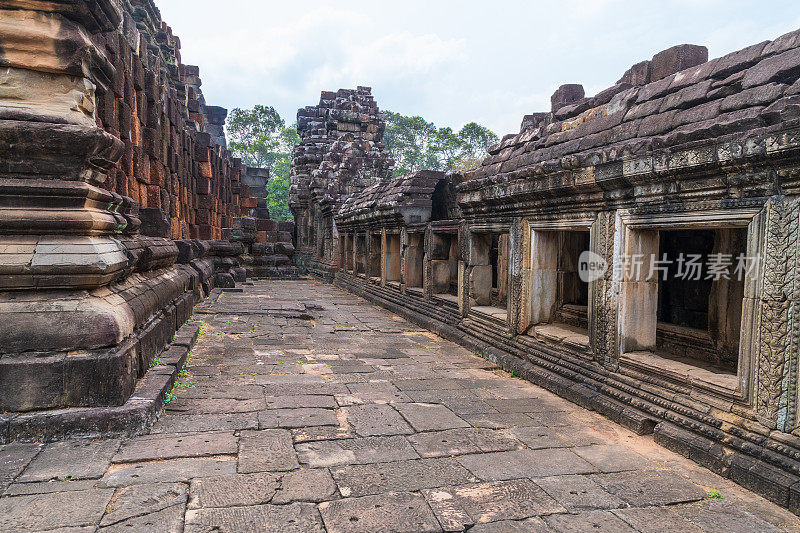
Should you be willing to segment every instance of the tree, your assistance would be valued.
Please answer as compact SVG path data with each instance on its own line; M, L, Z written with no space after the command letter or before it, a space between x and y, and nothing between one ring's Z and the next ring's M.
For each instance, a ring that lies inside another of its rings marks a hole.
M488 154L488 148L499 139L492 131L474 122L467 124L457 134L449 127L438 128L432 123L418 116L410 117L389 111L385 111L387 126L385 131L384 140L396 163L394 174L401 175L423 169L446 171L467 170L479 165L481 160Z
M270 169L270 178L267 184L268 204L271 217L276 220L293 220L288 205L289 173L292 150L300 140L296 130L296 125L287 128L284 121L273 107L257 105L252 109L234 109L230 114L227 124L229 148L236 156L241 158L244 164L251 167L266 168Z

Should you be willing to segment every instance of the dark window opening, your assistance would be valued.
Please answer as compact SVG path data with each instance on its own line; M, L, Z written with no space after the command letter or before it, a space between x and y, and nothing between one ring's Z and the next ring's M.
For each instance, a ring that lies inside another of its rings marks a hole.
M706 278L705 267L708 263L708 258L714 248L715 234L713 230L660 231L659 260L667 259L667 280L659 275L659 294L658 317L659 321L680 326L708 330L709 299L711 294L713 281ZM683 268L684 272L679 272L681 253L684 259L694 256L703 268L697 279L691 279L695 276L679 276L679 274L687 274L685 263Z

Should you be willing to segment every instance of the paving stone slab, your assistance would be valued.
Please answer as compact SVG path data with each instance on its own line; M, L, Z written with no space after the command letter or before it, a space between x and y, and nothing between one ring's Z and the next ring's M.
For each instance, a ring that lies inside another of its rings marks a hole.
M157 530L160 533L182 533L184 530L184 517L185 509L183 505L175 505L148 514L132 517L126 520L98 529L98 533L152 533Z
M258 429L258 415L256 411L247 413L218 414L214 416L200 415L181 415L173 413L165 413L151 429L151 434L162 433L188 433L214 431L235 431L245 429Z
M565 512L565 508L534 483L526 478L517 480L470 484L465 486L441 488L422 491L425 497L445 530L450 531L459 531L474 524L503 520L519 520L546 514Z
M299 428L313 426L335 426L340 425L335 410L316 408L298 408L296 409L279 409L267 410L259 412L259 426L262 429L275 428Z
M132 518L139 517L159 512L170 507L177 506L182 514L188 498L186 486L179 483L158 483L134 485L118 489L106 507L105 513L99 525L103 527L127 521Z
M757 531L763 533L777 533L781 530L762 519L738 508L724 500L712 499L686 505L676 505L673 509L678 515L706 531L723 531L727 533L747 533Z
M521 521L501 521L488 523L478 524L470 529L470 533L552 533L553 530L546 525L540 518L531 518Z
M709 533L702 529L676 513L673 507L648 507L620 509L612 510L613 513L634 528L642 533Z
M154 483L185 482L195 478L216 476L236 473L236 461L232 459L183 458L166 461L139 463L128 465L121 465L117 468L112 468L99 482L99 487L118 487L141 483Z
M349 423L353 425L357 434L361 436L378 436L389 435L410 434L414 432L405 420L391 405L367 404L365 405L342 408L345 412Z
M632 470L653 469L656 465L641 455L624 446L612 444L600 444L589 446L571 448L571 450L596 467L602 472L618 472Z
M192 509L222 507L247 506L269 503L280 486L280 474L262 472L253 474L237 474L195 479L191 481L188 508Z
M120 440L116 439L95 441L84 439L77 439L48 444L42 450L25 469L16 481L24 482L47 481L53 479L92 479L102 477L111 462L111 457L116 453L120 445Z
M38 444L18 443L13 443L0 446L0 491L8 485L31 461L41 449L42 445Z
M437 533L442 530L435 517L422 495L401 492L355 498L351 498L330 502L320 503L319 508L328 533L384 533L393 532Z
M444 405L428 403L402 403L394 406L416 431L433 431L469 427L470 425L453 413Z
M295 503L288 505L260 505L241 507L213 508L208 509L190 510L186 512L186 518L185 533L206 533L211 531L221 533L325 533L322 521L315 505L307 503Z
M600 531L610 533L636 533L636 530L612 513L608 511L595 510L583 512L576 514L561 514L549 516L544 518L547 525L554 531L560 533L584 533L590 531Z
M397 379L393 380L393 384L403 391L428 390L464 389L464 388L461 382L454 379L439 378L437 379Z
M275 429L258 430L248 430L241 433L239 441L238 472L243 473L249 473L267 471L285 471L300 467L297 458L290 431Z
M449 430L414 434L407 437L414 448L422 457L442 457L487 452L506 451L520 449L524 447L521 442L505 435L499 431L480 428L461 428Z
M680 475L667 471L653 470L651 471L635 471L597 475L592 478L607 491L621 498L633 506L643 506L664 505L696 501L706 497L706 493L696 485Z
M532 450L520 450L460 456L457 460L479 478L486 481L494 481L528 477L526 478L544 477L556 475L581 474L597 472L596 468L572 452L566 449L546 449Z
M518 427L522 427L541 426L542 424L534 420L526 414L520 413L482 413L478 414L468 414L462 415L463 419L475 427L481 428L500 429Z
M329 471L325 469L305 469L291 472L281 476L279 489L272 499L272 504L284 504L292 502L320 502L333 499L336 495L337 487Z
M95 525L99 522L114 491L110 489L95 489L91 490L19 496L0 498L0 531L16 532L25 531L43 531L61 528Z
M339 407L333 396L319 395L288 395L286 396L272 396L266 397L266 400L268 409L299 408L322 408L333 409Z
M569 446L565 439L560 438L560 434L555 428L549 427L525 427L521 428L513 428L508 431L527 446L532 449L555 448L565 448Z
M237 439L231 432L205 432L192 434L167 434L147 435L130 439L123 444L118 452L111 460L115 463L122 463L185 457L198 457L231 454L237 453Z
M363 464L413 459L418 459L419 455L404 436L387 436L385 437L370 437L340 440L332 440L297 444L296 448L301 462L312 467L328 467L349 464Z
M263 397L256 399L241 400L229 399L213 399L207 398L201 399L183 398L179 398L170 402L166 407L167 413L187 414L224 414L260 411L266 408L266 403Z
M627 506L622 499L607 492L589 477L584 475L565 475L534 479L535 483L556 500L570 512L600 509L612 509Z
M333 440L353 438L356 437L349 426L340 426L318 426L303 428L291 428L291 432L295 443L312 442L324 440Z
M2 496L10 496L36 494L42 494L82 490L90 490L98 487L98 479L84 479L80 480L47 481L26 483L13 483L9 485Z
M288 385L303 385L324 384L325 380L322 376L315 374L303 374L260 374L256 376L254 381L258 385L279 385L283 386Z
M362 465L354 465L332 468L331 473L343 497L356 497L390 491L412 491L449 485L462 484L477 481L469 471L452 459L422 459Z

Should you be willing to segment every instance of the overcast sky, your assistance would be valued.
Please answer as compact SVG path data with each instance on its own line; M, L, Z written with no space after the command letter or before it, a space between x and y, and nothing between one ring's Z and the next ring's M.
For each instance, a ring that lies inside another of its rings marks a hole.
M629 66L675 44L690 43L708 46L710 59L800 28L800 2L796 0L739 1L735 0L482 0L307 1L212 0L156 0L163 17L181 39L183 63L199 65L207 104L230 108L272 104L290 124L295 121L297 108L318 103L320 91L369 85L380 107L404 114L420 115L440 126L458 127L475 120L501 135L518 130L523 114L549 110L549 97L561 83L582 83L590 96L614 83Z

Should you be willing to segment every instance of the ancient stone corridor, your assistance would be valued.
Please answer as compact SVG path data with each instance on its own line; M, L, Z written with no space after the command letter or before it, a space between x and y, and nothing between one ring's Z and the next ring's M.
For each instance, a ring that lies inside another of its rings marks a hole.
M14 443L0 447L0 531L271 531L280 532L475 531L680 531L797 531L798 517L727 480L603 418L496 368L493 363L334 286L303 280L246 282L240 289L216 290L195 311L193 323L201 328L199 337L165 411L148 434L130 439L58 442L45 445Z

